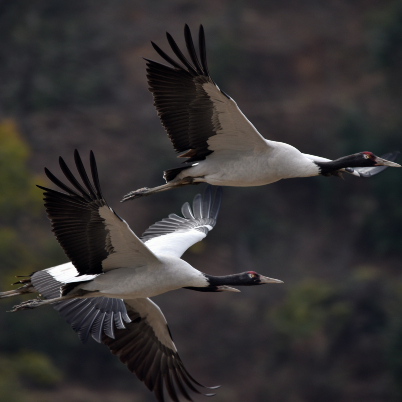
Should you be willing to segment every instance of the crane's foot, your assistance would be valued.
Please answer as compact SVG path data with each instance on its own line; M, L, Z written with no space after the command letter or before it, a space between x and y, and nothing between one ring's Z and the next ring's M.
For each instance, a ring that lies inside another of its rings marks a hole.
M39 307L43 305L52 304L56 302L61 301L68 298L69 297L62 297L51 299L47 299L45 300L38 297L37 299L34 299L26 301L18 305L14 306L12 310L9 311L12 312L29 309L33 309Z
M149 195L150 189L146 187L140 189L133 191L132 191L125 195L121 201L122 202L126 202L126 201L135 199L143 197Z

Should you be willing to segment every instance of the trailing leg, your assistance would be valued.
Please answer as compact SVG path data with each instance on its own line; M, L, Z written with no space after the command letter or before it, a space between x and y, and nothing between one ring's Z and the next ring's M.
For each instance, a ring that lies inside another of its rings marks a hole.
M19 281L13 284L20 284L18 283L24 284L24 285L16 289L4 292L0 292L0 299L5 298L31 293L37 292L33 286L30 279L25 279Z
M142 197L148 196L152 194L160 192L169 190L173 188L185 186L192 184L194 184L194 178L190 177L186 177L186 178L176 181L169 182L163 185L152 188L145 187L131 192L125 195L121 201L124 202Z
M66 300L76 298L73 296L62 296L57 298L49 299L41 299L39 298L22 302L21 304L14 306L12 310L9 312L13 312L21 310L32 309L39 307L44 305L51 304Z

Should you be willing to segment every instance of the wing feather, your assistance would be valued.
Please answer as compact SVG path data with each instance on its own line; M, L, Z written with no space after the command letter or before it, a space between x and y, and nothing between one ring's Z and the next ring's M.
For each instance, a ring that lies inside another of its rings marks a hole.
M171 48L184 67L175 61L151 41L152 46L163 59L171 65L169 66L147 59L147 76L150 90L154 98L154 105L172 143L174 148L178 152L185 152L191 150L191 155L182 155L190 158L185 162L191 162L203 160L214 151L252 151L269 148L268 144L243 114L232 99L215 84L209 74L207 63L204 28L200 25L199 36L199 59L195 49L190 30L186 23L184 30L185 42L192 64L183 54L171 35L167 32L167 38Z
M117 267L135 267L145 265L151 261L157 261L157 258L131 230L125 221L116 214L107 204L103 197L99 181L95 158L91 150L90 161L93 184L92 185L86 172L79 154L76 149L74 156L77 169L83 185L76 178L62 158L58 159L61 169L73 188L69 187L58 179L48 169L44 169L49 179L65 193L39 186L44 192L45 207L52 226L52 230L65 252L72 262L80 275L96 275Z
M142 235L143 240L150 250L157 254L180 257L189 247L205 238L208 233L215 226L222 196L222 188L219 186L215 192L212 202L212 186L208 185L203 195L198 194L194 197L193 204L193 212L187 201L182 207L182 211L184 218L172 214L167 218L152 225Z
M102 341L109 349L115 355L146 385L149 390L154 392L157 400L161 402L165 400L163 391L165 387L172 401L178 402L178 395L180 394L191 401L190 397L185 385L193 392L200 393L194 385L206 388L193 378L184 367L170 334L165 317L157 305L149 299L140 299L125 300L126 309L131 321L124 330L116 330L114 339L103 334Z

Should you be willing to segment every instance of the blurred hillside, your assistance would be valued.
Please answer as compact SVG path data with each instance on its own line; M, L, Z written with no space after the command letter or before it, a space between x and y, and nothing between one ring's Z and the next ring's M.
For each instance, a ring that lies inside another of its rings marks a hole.
M152 223L174 211L204 188L189 187L122 204L118 200L131 189L162 184L162 170L177 165L177 159L155 112L145 77L144 57L160 60L150 45L150 39L167 50L166 30L183 46L183 25L188 23L195 34L200 22L205 26L210 75L236 102L265 138L290 143L306 153L333 158L368 149L378 155L402 148L402 1L263 1L259 0L151 1L106 0L71 2L44 0L1 0L0 7L0 267L1 290L7 290L14 277L67 261L52 234L41 203L42 194L33 184L48 183L43 171L44 165L57 175L59 154L72 164L75 147L86 157L91 149L96 154L104 196L138 235ZM318 177L283 181L259 188L226 188L218 225L205 241L188 251L184 258L201 271L219 276L251 269L284 280L286 284L241 290L241 294L205 294L182 290L154 298L165 314L182 358L191 374L205 384L223 384L214 401L281 402L398 402L402 395L402 206L402 178L399 169L390 169L370 179ZM154 401L153 395L104 347L93 342L82 346L76 335L51 307L13 314L5 312L19 300L0 303L0 402Z

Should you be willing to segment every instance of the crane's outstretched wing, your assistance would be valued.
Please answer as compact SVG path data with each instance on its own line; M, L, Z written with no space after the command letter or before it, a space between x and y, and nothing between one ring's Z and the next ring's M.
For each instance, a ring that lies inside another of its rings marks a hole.
M178 394L182 394L186 399L191 401L186 386L193 392L200 393L194 385L204 387L191 377L183 365L169 331L165 317L157 305L148 298L124 300L131 323L127 324L125 330L116 330L114 339L103 335L102 342L109 347L111 353L119 357L120 361L127 365L128 369L135 374L147 386L149 390L154 392L158 402L164 402L163 388L165 387L172 401L179 402Z
M367 167L349 168L341 169L341 171L351 174L358 177L368 178L373 176L385 170L389 166L373 166L371 167ZM396 160L396 159L400 153L399 151L393 151L395 152L390 152L383 155L379 158L385 159L392 162ZM331 160L326 158L315 156L316 155L302 154L315 162L330 162Z
M186 163L203 160L214 151L243 151L261 149L266 149L269 145L240 110L234 100L220 89L214 82L209 74L207 63L204 31L201 24L199 32L199 59L196 52L189 28L186 23L184 31L186 46L192 63L187 60L169 33L167 37L172 50L183 65L172 59L155 44L151 42L156 52L172 66L169 66L147 59L147 76L150 90L153 94L155 107L163 125L174 147L177 152L187 152L180 157L189 157Z
M59 159L60 166L65 176L76 190L71 189L54 176L49 170L45 169L45 173L52 182L62 189L65 193L39 186L44 192L45 207L52 226L52 230L63 249L78 271L79 275L92 275L100 274L108 270L120 267L139 267L159 260L132 231L125 221L116 214L108 205L103 197L100 186L94 154L90 152L90 161L93 186L88 177L78 151L75 150L74 156L77 169L84 186L81 185L71 172L62 158Z
M189 247L205 238L208 233L215 226L221 202L222 194L222 187L218 187L213 198L212 196L212 186L208 185L203 195L197 194L193 201L193 211L187 201L182 207L183 218L175 214L170 214L169 217L150 226L142 235L142 239L151 251L158 254L180 257Z

